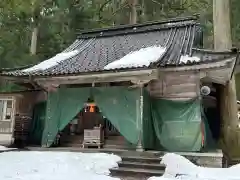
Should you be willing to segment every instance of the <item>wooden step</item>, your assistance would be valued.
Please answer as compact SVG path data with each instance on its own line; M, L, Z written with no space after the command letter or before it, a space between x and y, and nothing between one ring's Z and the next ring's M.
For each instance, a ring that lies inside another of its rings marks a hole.
M128 144L124 141L112 140L111 140L105 140L105 143L108 144L114 144L121 145L125 145Z
M66 144L70 143L73 144L77 144L82 143L82 140L74 140L76 141L68 140L60 140L61 143L65 143Z
M118 163L119 167L130 168L144 169L159 170L165 170L165 166L161 164L149 163L144 163L132 162L122 161L124 162L120 162Z
M77 147L81 148L82 146L82 145L80 142L79 144L75 143L63 143L62 142L61 147L67 147L71 148L69 147L77 148Z
M132 168L121 167L117 168L114 168L110 169L111 175L115 177L120 177L118 176L125 177L132 176L141 178L146 177L158 176L162 176L164 172L164 170L154 170L138 168Z
M136 156L123 156L121 157L123 162L125 161L130 162L136 162L147 163L160 164L161 158L159 157L152 157Z
M107 149L120 149L133 150L133 148L123 144L124 145L112 144L105 143L103 147Z

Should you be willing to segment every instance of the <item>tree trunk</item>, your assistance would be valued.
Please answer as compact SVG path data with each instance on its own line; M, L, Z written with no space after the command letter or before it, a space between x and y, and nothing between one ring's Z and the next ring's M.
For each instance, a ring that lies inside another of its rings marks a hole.
M31 55L36 55L37 47L38 32L39 30L38 26L36 26L33 28L31 42L30 51Z
M131 6L130 19L130 24L136 24L138 19L137 9L138 1L139 0L130 0L131 4L130 2Z
M213 15L214 33L214 49L218 51L221 51L230 50L232 46L231 30L230 19L229 0L213 0Z
M229 0L213 0L213 11L214 33L214 49L217 51L221 51L230 50L232 46L231 32L230 19L230 15ZM228 143L230 142L229 140L234 136L238 121L237 116L237 100L235 84L235 79L233 75L232 81L231 79L226 85L222 87L221 98L221 109L222 115L221 113L222 118L223 130L222 128L224 141ZM227 144L227 149L231 148L232 144Z
M146 20L145 6L145 0L142 0L141 9L141 22L145 22Z
M32 35L31 42L30 51L31 55L36 55L37 49L37 44L39 29L39 27L41 8L40 4L34 4L36 5L35 6L33 13L33 24ZM39 1L36 1L36 3L38 2L39 3Z

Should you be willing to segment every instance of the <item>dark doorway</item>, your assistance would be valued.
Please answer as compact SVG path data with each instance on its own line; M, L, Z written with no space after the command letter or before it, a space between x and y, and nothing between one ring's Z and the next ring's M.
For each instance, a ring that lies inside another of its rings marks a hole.
M211 91L209 95L205 96L202 97L203 109L203 117L205 121L205 127L206 135L205 139L207 140L207 147L204 148L209 149L217 149L220 137L221 118L220 113L220 92L219 85L217 84L212 83L210 84L205 84L210 87L211 87Z
M61 133L60 142L59 146L76 146L80 147L83 141L84 134L84 130L87 129L95 129L93 128L98 127L101 125L102 128L104 133L104 139L107 140L111 139L112 141L114 138L114 142L116 141L115 136L119 141L120 134L118 131L107 118L102 115L98 107L92 102L89 103L92 104L94 108L90 110L90 106L85 106L73 119L64 129ZM104 141L107 142L108 144L108 141Z

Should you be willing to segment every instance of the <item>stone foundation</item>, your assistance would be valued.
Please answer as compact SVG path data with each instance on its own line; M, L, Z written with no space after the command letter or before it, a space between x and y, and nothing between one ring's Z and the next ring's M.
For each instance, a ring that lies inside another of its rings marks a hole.
M223 156L222 152L218 152L214 153L177 153L187 158L195 164L199 166L208 167L213 167L222 168L223 166Z

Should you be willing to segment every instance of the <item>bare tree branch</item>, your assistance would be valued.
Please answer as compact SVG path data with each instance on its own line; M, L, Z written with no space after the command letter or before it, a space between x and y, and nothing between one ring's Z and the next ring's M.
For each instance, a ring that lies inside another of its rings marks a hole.
M157 4L161 6L163 5L155 0L152 0L152 2Z
M98 14L99 21L101 18L102 20L101 13L106 5L110 3L112 0L106 0L101 6L99 9Z
M113 12L111 16L115 16L119 11L128 6L130 5L127 3L127 0L125 0L116 11ZM99 22L104 23L104 24L111 21L111 18L105 20L104 21L100 15L101 18L99 18Z

